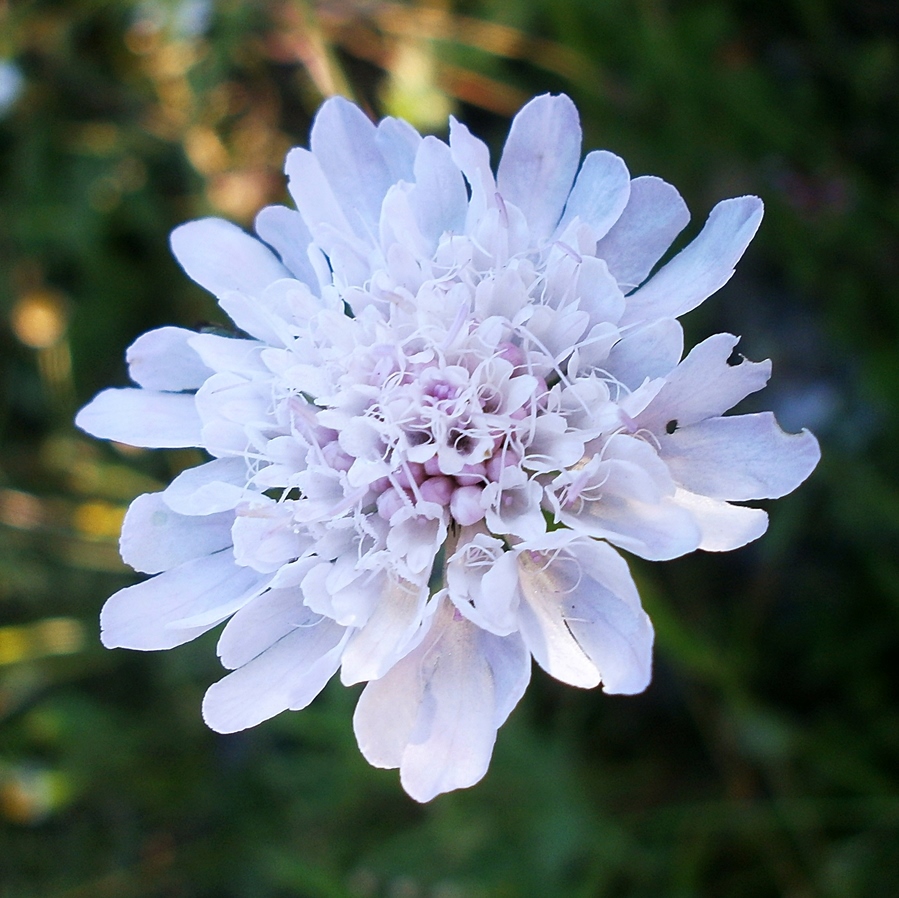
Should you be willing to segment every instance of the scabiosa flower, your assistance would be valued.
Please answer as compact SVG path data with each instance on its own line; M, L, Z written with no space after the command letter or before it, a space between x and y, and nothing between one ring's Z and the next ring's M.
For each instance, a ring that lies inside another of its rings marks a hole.
M137 497L124 520L120 551L127 564L154 577L112 595L101 615L103 644L145 650L176 647L226 620L217 651L229 674L207 691L202 711L210 728L231 733L309 703L338 669L344 684L365 683L353 720L361 752L376 767L399 768L403 787L419 802L478 781L487 769L496 733L525 691L533 659L552 676L572 685L631 695L648 686L653 630L619 549L656 561L697 550L729 551L759 537L768 526L765 511L733 502L785 495L810 474L820 455L812 434L784 434L771 414L723 415L769 379L770 363L734 362L737 337L719 333L684 354L680 317L724 285L761 221L762 203L755 196L726 200L715 207L698 237L650 278L653 268L689 218L675 188L655 177L631 178L621 158L593 151L580 163L581 133L576 108L566 96L543 96L532 100L515 117L494 177L486 145L452 119L448 144L389 117L375 126L352 103L336 97L324 103L313 124L310 149L292 149L285 166L297 210L272 205L258 214L255 237L220 219L203 219L176 228L171 247L187 274L212 293L245 336L230 337L167 326L143 335L127 351L134 388L104 390L80 413L76 424L96 436L140 447L201 447L212 459L179 475L163 492Z

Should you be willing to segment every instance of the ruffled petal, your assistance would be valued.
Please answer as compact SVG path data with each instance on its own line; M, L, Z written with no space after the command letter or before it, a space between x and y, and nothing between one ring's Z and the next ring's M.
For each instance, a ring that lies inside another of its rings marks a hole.
M687 490L711 498L738 501L766 498L778 498L792 491L810 475L820 459L820 449L814 436L805 430L797 434L787 434L778 425L771 412L757 414L714 418L658 436L661 446L660 453L676 481Z
M620 285L627 290L641 284L658 260L689 221L689 214L686 205L675 187L655 176L643 176L631 180L628 202L618 219L606 235L597 243L596 255L604 260ZM671 317L660 313L657 317Z
M380 679L369 683L360 697L354 717L354 728L362 755L375 767L400 768L401 783L411 797L423 803L442 793L475 784L486 774L498 729L525 691L530 675L529 656L518 634L502 637L484 632L466 619L453 613L453 605L443 598L424 641Z
M227 221L215 218L206 218L187 223L175 228L170 237L172 251L187 274L196 282L219 298L231 291L243 292L253 294L261 291L274 280L291 276L289 272L263 243Z
M605 693L634 694L644 690L650 681L653 632L650 620L641 607L639 596L623 559L610 546L591 540L577 540L559 548L523 548L519 553L519 576L523 598L520 611L521 631L527 645L537 661L550 675L572 685L590 688L602 682Z
M715 206L698 237L671 261L658 271L648 283L630 297L624 321L650 320L661 317L679 317L697 306L723 286L733 274L735 266L759 227L763 214L763 202L753 195L723 201Z
M124 562L139 572L154 574L176 567L188 561L215 553L232 545L231 530L235 514L228 512L203 516L187 516L176 513L165 502L162 493L140 495L131 504L124 518L120 541L120 552Z
M134 382L149 390L178 392L198 389L212 372L203 362L188 342L197 335L194 331L176 327L163 327L145 333L136 339L126 351L129 375Z
M553 96L546 94L533 99L520 110L513 120L497 171L497 187L504 200L515 205L524 213L532 236L539 241L552 232L559 221L578 169L582 135L578 113L572 101L565 95Z
M202 446L201 425L194 395L163 392L134 388L115 388L102 391L76 415L75 425L96 437L143 448L181 448Z
M214 626L263 589L267 581L256 572L236 565L227 551L194 560L116 593L104 605L100 617L102 642L108 648L120 647L141 650L167 649L186 643ZM202 614L206 620L190 627L181 623Z
M767 383L771 370L771 361L755 363L744 359L736 365L727 362L740 338L727 334L718 334L707 339L693 348L688 355L666 378L666 383L658 394L636 420L639 426L655 431L664 429L674 420L676 428L691 425L707 418L720 416L748 395L763 388Z

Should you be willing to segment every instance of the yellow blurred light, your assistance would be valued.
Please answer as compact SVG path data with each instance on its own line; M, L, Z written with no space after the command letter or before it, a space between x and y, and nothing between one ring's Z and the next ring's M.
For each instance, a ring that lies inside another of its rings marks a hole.
M210 203L229 216L246 221L250 219L258 209L269 201L273 191L273 178L271 172L255 169L224 172L211 179L206 188L207 197Z
M76 508L73 515L73 526L80 534L94 539L115 538L120 532L125 510L120 506L101 501L94 501L80 504Z
M395 49L387 65L389 76L383 98L386 110L389 114L405 119L419 129L430 130L443 127L453 110L453 105L449 97L436 84L436 63L431 45L427 42L413 41L400 41Z
M30 646L31 642L27 627L18 627L8 626L0 628L0 665L9 665L19 662L31 656Z
M223 171L228 168L230 162L228 152L220 139L213 129L205 126L197 125L188 129L184 137L184 143L185 151L191 163L199 173L206 175Z
M74 654L82 650L86 642L84 628L78 620L71 618L48 618L32 624L0 627L0 666L6 666L49 656Z
M68 324L68 313L66 297L60 291L45 287L39 287L24 293L14 305L11 314L11 325L14 333L21 342L34 349L46 349L58 343L64 335Z

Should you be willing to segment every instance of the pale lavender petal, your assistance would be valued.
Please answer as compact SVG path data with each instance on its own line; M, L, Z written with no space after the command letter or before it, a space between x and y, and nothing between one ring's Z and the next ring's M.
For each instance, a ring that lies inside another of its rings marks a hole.
M188 342L197 335L195 331L174 327L163 327L145 333L136 339L126 351L129 375L134 382L149 390L178 392L197 389L212 372L203 362Z
M624 320L631 321L651 320L662 317L678 317L696 307L725 284L733 274L735 266L759 227L763 214L763 203L758 197L748 196L726 200L716 205L698 237L670 262L657 272L648 283L630 296Z
M678 489L673 499L676 503L689 511L699 525L702 536L699 548L706 551L730 551L741 547L763 535L767 528L768 522L767 513L760 509L735 505L717 499L713 499Z
M206 333L192 333L188 344L208 367L207 378L213 372L228 371L235 372L244 376L267 374L268 370L261 359L261 351L265 344L255 340L249 340Z
M586 155L566 204L564 213L557 229L559 235L575 217L588 224L597 240L605 236L621 215L627 204L630 193L630 176L626 165L622 159L607 151L594 151Z
M203 704L203 717L209 728L222 733L233 733L256 725L289 708L298 710L307 705L321 690L336 671L339 664L344 629L325 618L314 624L296 627L260 654L207 689Z
M391 117L386 117L378 123L375 138L375 144L379 149L390 171L391 180L395 183L401 180L413 181L413 165L422 137L412 126L403 120Z
M231 510L246 498L246 485L248 478L247 460L242 457L237 458L230 457L215 459L202 465L187 469L177 476L162 494L162 498L172 510L185 515L205 515Z
M371 585L378 594L378 600L373 612L364 626L353 634L343 655L340 680L346 685L377 678L384 675L396 661L409 651L418 632L428 594L426 586L417 585L386 573Z
M689 214L686 205L675 187L654 176L642 176L632 180L628 202L619 218L606 235L597 244L596 255L604 260L620 285L627 290L641 284L658 260L689 221ZM659 313L656 317L671 317Z
M162 392L135 388L114 388L103 391L78 413L74 421L78 427L96 437L145 448L178 448L202 446L200 421L194 395Z
M215 218L206 218L182 224L172 232L170 240L173 252L186 273L196 282L219 298L230 291L253 293L261 292L272 281L291 276L289 272L263 243L229 222Z
M602 682L604 691L611 693L632 694L645 690L651 677L652 626L642 607L626 564L615 551L604 543L581 539L558 552L523 550L519 556L520 581L524 600L520 609L521 631L527 645L539 664L553 676L572 685L590 688Z
M451 116L450 121L450 145L452 156L468 182L471 190L471 197L466 224L466 232L474 231L487 209L495 206L496 183L490 167L490 158L489 151L485 143L472 135L468 128Z
M319 227L323 224L331 225L338 232L351 232L350 226L317 157L311 151L301 148L294 148L288 153L285 164L285 172L288 177L288 189L310 233L315 236Z
M642 440L618 435L609 440L603 449L601 462L593 465L594 471L582 487L581 495L569 488L568 493L560 492L560 503L556 515L560 521L577 532L595 538L605 539L617 546L649 560L668 560L695 550L700 542L699 529L689 513L672 501L675 486L664 462L658 457L654 448ZM558 486L563 487L580 476L576 473L565 473L558 478Z
M534 98L520 110L513 120L497 171L497 187L504 200L517 206L524 214L533 237L539 240L549 235L559 221L578 169L581 145L581 130L578 113L572 101L565 95L552 96L547 94Z
M254 227L260 238L277 252L284 266L299 280L314 288L318 287L318 278L309 256L309 250L312 238L300 213L284 206L274 205L263 208L256 217Z
M677 319L663 318L646 326L627 331L619 342L613 346L603 367L627 388L634 390L646 380L666 376L676 367L683 353L683 330Z
M388 167L375 140L376 127L357 106L342 97L332 97L323 104L315 117L311 132L310 145L334 194L346 217L361 236L375 232L383 199L392 181Z
M219 639L217 652L224 667L233 670L243 666L298 627L309 628L322 618L303 605L301 594L294 588L272 588L254 599L236 612L226 625ZM304 566L308 568L313 562L306 560Z
M811 433L805 430L797 434L787 434L778 425L771 412L757 414L714 418L659 436L662 455L676 481L688 491L713 498L735 501L780 497L792 491L808 477L820 459L820 451L817 441Z
M124 518L120 541L120 552L124 562L139 572L154 574L173 568L193 559L209 555L231 546L231 528L234 521L233 511L203 516L187 516L176 513L164 501L162 493L140 495L131 504Z
M446 232L461 233L464 229L468 203L468 196L463 177L447 145L433 137L426 137L421 142L415 160L415 185L411 192L409 201L416 215L418 225L423 235L429 242L429 251L433 252L440 237Z
M524 692L530 676L529 656L518 634L501 637L482 631L468 620L454 616L451 603L443 600L425 640L382 678L369 683L360 698L354 717L354 727L362 754L376 767L400 768L402 786L416 801L425 802L444 792L473 785L486 774L497 731Z
M120 647L141 650L165 649L184 644L214 626L234 611L236 602L247 601L265 585L266 580L256 572L236 565L230 553L225 551L188 562L178 567L115 593L105 604L100 616L102 642L108 648ZM211 621L191 627L177 626L183 620L201 614L212 616Z
M676 422L670 426L683 427L711 417L720 416L749 394L764 388L770 375L771 361L754 363L744 359L737 364L728 364L739 338L728 334L717 334L698 344L667 378L664 387L637 419L639 425L654 431L664 429L672 421Z

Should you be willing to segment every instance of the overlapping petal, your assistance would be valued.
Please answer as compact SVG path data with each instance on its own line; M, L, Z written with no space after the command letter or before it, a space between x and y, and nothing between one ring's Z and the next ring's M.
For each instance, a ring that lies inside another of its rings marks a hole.
M650 276L690 217L676 188L655 177L631 178L621 158L601 150L580 163L581 127L568 97L543 95L515 116L494 178L488 146L452 119L448 143L392 118L376 124L345 98L328 99L314 120L310 149L292 149L285 167L296 208L269 206L256 217L257 238L220 219L205 219L176 228L171 246L188 275L215 295L243 336L160 328L139 338L128 350L129 373L139 388L104 391L79 413L76 424L94 435L142 447L202 447L213 459L180 473L164 491L137 497L124 519L122 558L152 578L114 594L101 614L105 645L155 650L179 645L227 620L217 650L229 674L207 691L202 713L213 730L234 732L311 701L338 669L344 684L366 683L353 720L361 751L373 765L398 769L405 790L420 802L476 782L486 773L497 731L526 689L532 658L552 676L574 685L631 695L650 682L653 630L619 549L656 561L695 550L728 551L758 538L768 526L765 511L732 503L785 494L810 474L820 455L814 436L782 432L771 415L723 415L767 382L771 364L749 362L735 353L736 336L716 334L684 354L679 318L726 282L761 220L761 201L745 196L716 205L697 238Z

